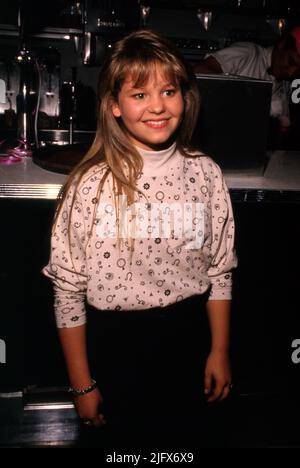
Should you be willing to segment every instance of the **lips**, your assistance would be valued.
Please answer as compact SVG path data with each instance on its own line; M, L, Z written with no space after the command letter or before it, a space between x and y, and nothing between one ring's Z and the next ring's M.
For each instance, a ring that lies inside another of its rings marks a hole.
M168 119L162 119L158 120L150 120L144 121L144 124L151 128L156 129L160 129L165 128L168 124Z

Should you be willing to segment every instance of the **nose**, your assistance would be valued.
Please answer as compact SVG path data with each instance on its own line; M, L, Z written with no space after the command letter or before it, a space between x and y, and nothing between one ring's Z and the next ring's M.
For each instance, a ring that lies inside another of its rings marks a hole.
M151 96L151 99L149 103L149 109L148 107L149 112L151 112L157 114L163 113L165 110L165 105L163 97L159 94L154 94L156 95Z

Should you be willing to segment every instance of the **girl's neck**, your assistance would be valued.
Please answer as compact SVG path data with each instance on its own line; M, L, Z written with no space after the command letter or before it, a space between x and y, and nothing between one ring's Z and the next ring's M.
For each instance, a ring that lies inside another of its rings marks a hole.
M143 161L143 168L142 172L144 176L155 176L160 175L161 171L166 172L169 167L171 167L175 161L177 153L176 148L176 142L175 142L166 148L159 150L147 150L140 148L137 145L136 148L141 156Z

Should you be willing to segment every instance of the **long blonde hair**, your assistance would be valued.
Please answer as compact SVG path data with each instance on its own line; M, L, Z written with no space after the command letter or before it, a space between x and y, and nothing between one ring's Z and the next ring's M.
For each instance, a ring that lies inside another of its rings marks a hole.
M118 95L125 80L131 78L137 87L144 85L152 72L158 65L162 72L171 82L180 86L184 101L184 112L182 120L175 136L177 150L184 156L189 156L191 138L197 121L200 100L197 85L194 75L177 50L167 39L149 30L140 30L130 34L116 43L111 53L104 63L100 72L98 90L99 105L97 130L94 141L79 165L74 168L60 192L58 199L58 204L54 221L55 226L61 208L71 186L74 186L74 195L84 175L91 167L103 162L107 164L107 169L99 185L97 197L98 203L100 192L107 177L111 172L112 176L116 204L118 195L126 195L129 205L134 202L135 195L138 190L136 186L136 181L143 165L141 156L131 142L125 132L119 119L115 118L112 112L112 104L118 100ZM75 197L73 197L70 214L72 211ZM94 218L98 206L94 205Z

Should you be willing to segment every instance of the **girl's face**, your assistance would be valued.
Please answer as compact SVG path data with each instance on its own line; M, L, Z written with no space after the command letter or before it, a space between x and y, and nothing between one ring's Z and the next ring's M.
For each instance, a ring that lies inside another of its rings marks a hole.
M177 129L181 121L184 109L184 102L180 86L169 83L158 68L150 75L148 82L141 87L137 88L134 87L135 83L130 79L125 81L119 93L117 102L113 102L112 109L114 117L121 117L129 138L134 145L146 150L155 150L162 149Z

